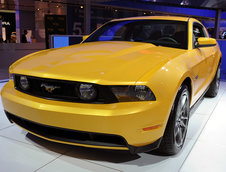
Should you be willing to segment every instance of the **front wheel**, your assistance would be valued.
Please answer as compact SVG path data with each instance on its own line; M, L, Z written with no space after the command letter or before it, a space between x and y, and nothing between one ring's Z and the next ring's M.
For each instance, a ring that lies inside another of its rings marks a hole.
M210 85L210 86L208 90L205 95L207 97L216 97L218 93L220 82L220 74L221 70L220 66L222 65L219 64L214 78L211 84Z
M162 141L158 150L160 152L167 155L172 155L178 153L182 148L183 147L187 131L189 118L190 108L190 97L189 93L188 88L186 85L182 85L179 90L176 97L174 104L171 111Z

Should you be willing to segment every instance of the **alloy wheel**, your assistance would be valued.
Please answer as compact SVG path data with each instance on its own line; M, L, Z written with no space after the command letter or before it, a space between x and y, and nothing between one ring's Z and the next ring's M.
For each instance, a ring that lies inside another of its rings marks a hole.
M179 99L177 108L176 113L176 118L174 132L174 139L175 143L178 148L183 146L183 145L185 138L187 130L189 117L189 110L188 112L189 102L188 91L186 90L184 90L181 95L180 99Z

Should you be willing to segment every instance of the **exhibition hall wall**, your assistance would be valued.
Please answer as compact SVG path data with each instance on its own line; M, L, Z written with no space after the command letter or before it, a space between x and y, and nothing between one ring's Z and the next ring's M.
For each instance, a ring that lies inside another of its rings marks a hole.
M73 44L78 43L82 40L81 36L87 34L85 31L87 24L85 19L87 14L85 10L87 5L82 1L73 1L69 0L63 1L46 1L24 0L18 0L14 1L3 1L13 3L8 5L9 9L6 9L7 6L0 6L0 22L2 26L0 34L3 41L0 40L0 52L1 56L0 71L0 76L4 77L8 77L8 67L16 60L27 54L47 48L56 48ZM203 23L205 27L212 31L215 26L216 9L192 8L188 6L176 6L155 4L153 3L149 6L147 2L125 0L119 1L118 0L112 1L100 1L97 3L92 3L95 1L90 1L90 11L87 13L90 15L89 22L89 33L90 33L99 27L104 23L115 18L120 18L138 16L168 15L185 16L197 18L199 20ZM218 41L223 55L222 62L222 79L226 79L226 50L222 47L226 47L226 42L223 35L226 37L226 12L222 11L220 23L220 33ZM27 38L27 43L22 43L21 38L24 33L24 29L28 31Z

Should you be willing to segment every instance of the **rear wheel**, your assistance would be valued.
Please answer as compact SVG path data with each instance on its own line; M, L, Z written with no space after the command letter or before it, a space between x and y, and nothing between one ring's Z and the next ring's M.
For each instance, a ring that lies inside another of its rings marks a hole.
M220 66L222 65L218 65L217 71L215 75L214 79L210 85L209 89L208 90L205 95L207 97L216 97L218 93L220 82L220 73L221 71Z
M182 85L179 90L178 92L173 106L171 112L166 128L164 135L159 148L158 151L167 155L172 155L178 153L182 148L183 147L187 131L189 118L190 108L190 97L189 93L188 88L186 85Z

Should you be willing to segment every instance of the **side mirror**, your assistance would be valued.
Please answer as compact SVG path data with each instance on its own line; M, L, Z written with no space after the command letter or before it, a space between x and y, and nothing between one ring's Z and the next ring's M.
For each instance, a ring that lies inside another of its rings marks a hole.
M86 40L89 36L90 35L85 35L84 34L83 39L82 41Z
M208 47L215 46L217 43L216 39L212 38L200 37L199 39L198 37L197 44L195 46L200 48L204 47Z

